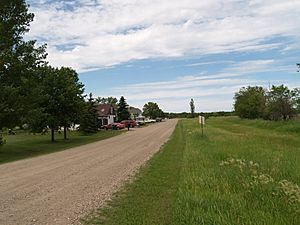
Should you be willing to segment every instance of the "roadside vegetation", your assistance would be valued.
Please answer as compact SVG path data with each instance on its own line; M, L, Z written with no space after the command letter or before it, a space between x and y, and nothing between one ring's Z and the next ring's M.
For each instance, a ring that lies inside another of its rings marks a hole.
M50 153L55 152L82 145L112 137L116 135L121 134L121 131L111 130L113 131L104 131L89 135L83 135L79 132L75 131L69 132L68 135L71 139L63 140L63 134L56 134L57 138L55 142L50 141L50 134L41 135L39 134L36 135L27 133L19 133L16 135L6 135L2 138L6 141L6 144L0 147L0 164L18 160L32 157Z
M235 93L235 101L234 105L235 113L241 118L255 119L262 118L268 120L280 121L281 120L287 120L291 119L297 115L300 111L300 89L296 88L291 90L287 87L283 85L277 86L273 85L268 91L262 87L256 86L251 87L251 86L241 88L239 92Z
M204 137L201 136L201 129L196 119L185 119L180 121L171 139L163 147L161 151L154 156L138 174L133 182L126 184L123 190L116 194L110 203L86 220L86 224L136 224L140 225L145 224L201 224L205 225L210 224L226 225L239 224L271 224L275 225L290 224L300 224L300 189L299 185L300 175L300 137L300 120L294 120L278 122L259 120L243 120L236 117L224 117L214 118L210 117L207 121Z

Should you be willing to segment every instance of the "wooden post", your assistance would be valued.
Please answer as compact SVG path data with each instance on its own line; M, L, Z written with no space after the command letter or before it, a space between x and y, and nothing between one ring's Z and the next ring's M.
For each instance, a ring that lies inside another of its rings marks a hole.
M202 136L203 138L204 132L204 127L205 121L205 117L201 116L199 116L199 122L201 126L201 130Z
M204 120L203 122L203 117L201 117L201 124L202 134L202 138L203 136L203 124Z

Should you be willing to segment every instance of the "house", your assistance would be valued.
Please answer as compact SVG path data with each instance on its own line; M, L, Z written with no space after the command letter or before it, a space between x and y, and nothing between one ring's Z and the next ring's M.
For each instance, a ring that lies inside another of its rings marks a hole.
M140 109L130 106L129 105L128 110L130 114L130 118L133 119L134 119L142 114L142 111Z
M96 106L98 113L98 118L100 127L101 126L107 125L115 122L116 120L116 113L114 107L110 104L100 104Z

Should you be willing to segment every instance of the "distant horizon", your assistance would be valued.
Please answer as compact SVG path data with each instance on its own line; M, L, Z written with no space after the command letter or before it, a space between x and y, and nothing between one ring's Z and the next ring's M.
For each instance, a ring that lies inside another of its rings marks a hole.
M74 0L67 1L55 0L26 0L30 6L29 11L35 13L35 18L25 39L37 39L37 44L47 43L48 60L52 66L61 66L72 67L78 72L80 80L85 86L85 93L93 92L94 97L116 96L118 100L122 94L130 105L140 108L149 101L156 102L163 111L176 112L189 112L189 99L194 98L196 110L204 112L232 111L234 94L242 87L257 85L265 87L284 84L290 88L300 87L300 74L296 65L300 60L300 2L291 1L235 1L224 4L218 0L200 2L195 0L181 1L154 1L144 0L140 1Z

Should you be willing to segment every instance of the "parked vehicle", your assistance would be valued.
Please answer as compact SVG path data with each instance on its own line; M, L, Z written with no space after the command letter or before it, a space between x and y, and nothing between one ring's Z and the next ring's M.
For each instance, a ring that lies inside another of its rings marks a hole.
M157 121L153 119L147 119L146 118L145 123L155 123Z
M135 118L136 123L139 125L145 125L145 116L139 116Z
M121 123L112 123L110 124L102 126L105 127L103 128L107 130L110 129L124 129L125 127L125 125Z
M137 126L137 125L136 121L132 120L124 120L120 122L126 126L124 127L128 127L129 124L131 128L133 128Z

